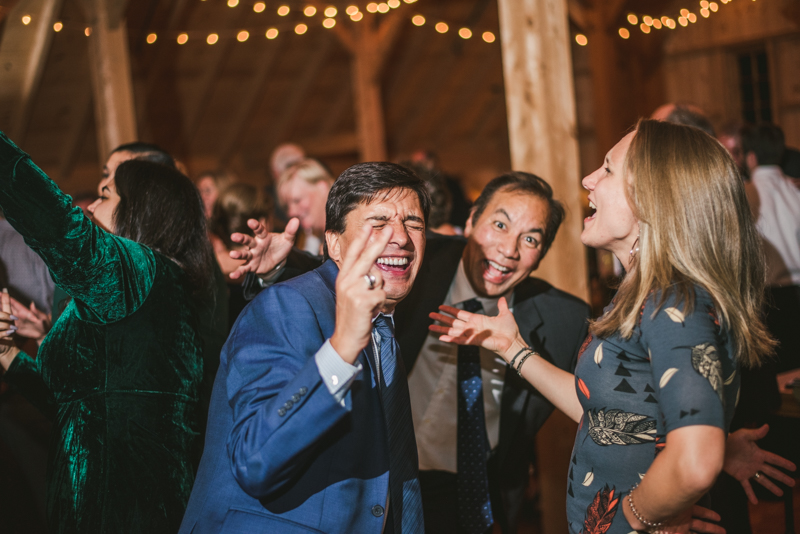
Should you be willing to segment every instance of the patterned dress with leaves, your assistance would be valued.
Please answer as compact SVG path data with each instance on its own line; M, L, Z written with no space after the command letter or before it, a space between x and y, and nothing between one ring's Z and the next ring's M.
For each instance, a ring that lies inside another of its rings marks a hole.
M642 309L639 324L628 341L616 334L606 339L589 336L583 345L576 368L576 387L584 412L575 441L569 472L567 506L570 531L575 534L629 534L632 530L622 512L623 498L647 471L655 456L666 445L666 435L671 431L688 425L712 425L727 431L738 399L739 383L733 343L725 329L721 328L713 302L706 291L697 287L693 313L685 313L686 307L672 295L659 307L660 294L652 294Z

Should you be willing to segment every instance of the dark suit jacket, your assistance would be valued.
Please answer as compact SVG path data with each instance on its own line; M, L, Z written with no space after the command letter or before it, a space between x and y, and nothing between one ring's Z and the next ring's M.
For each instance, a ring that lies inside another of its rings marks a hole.
M502 397L499 442L489 461L490 489L495 520L500 522L504 532L516 532L516 524L528 479L528 467L534 445L534 436L553 410L553 406L513 370L507 369ZM583 301L555 288L540 279L528 278L514 289L514 315L524 339L543 356L562 369L572 371L581 345L587 335L589 308ZM431 320L427 315L444 302L460 261L467 240L462 238L439 236L429 237L423 262L411 293L398 304L395 314L396 331L406 369L412 369L426 338Z
M299 533L381 533L388 490L389 463L384 420L371 360L363 350L358 359L363 368L345 397L345 407L334 400L319 374L314 355L333 332L335 320L335 280L339 270L331 260L311 272L265 290L244 309L224 347L211 401L205 449L181 529L181 534L261 532Z

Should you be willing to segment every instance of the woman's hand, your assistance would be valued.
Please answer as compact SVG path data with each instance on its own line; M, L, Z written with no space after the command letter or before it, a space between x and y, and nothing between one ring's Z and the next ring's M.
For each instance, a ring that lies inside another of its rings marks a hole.
M6 371L20 350L14 345L12 337L17 329L15 322L17 318L11 314L11 307L10 298L7 289L3 289L2 294L0 294L0 364Z
M793 479L779 470L778 467L791 471L795 471L796 467L792 462L782 457L759 448L756 441L765 437L769 429L768 424L756 429L741 429L729 435L726 442L725 460L723 470L738 480L741 484L749 500L754 504L758 503L750 481L754 480L776 495L781 497L784 492L769 479L774 479L792 488L795 484Z
M286 259L294 244L296 234L299 228L299 219L293 217L287 224L283 233L268 233L266 226L254 219L248 220L247 224L254 231L255 237L239 233L231 234L231 240L244 248L230 252L230 257L245 262L229 275L231 279L237 279L250 271L258 275L265 275L276 269Z
M518 327L504 297L498 301L499 314L494 317L479 314L475 314L450 306L443 305L439 307L441 313L431 312L430 317L443 325L432 324L429 328L432 332L440 334L440 341L450 342L462 345L476 345L493 351L500 355L508 362L520 350L527 345L520 335Z
M10 300L12 313L17 317L16 324L18 335L36 340L39 345L41 344L51 327L51 316L37 309L35 303L31 302L30 308L27 308L18 301L12 297Z

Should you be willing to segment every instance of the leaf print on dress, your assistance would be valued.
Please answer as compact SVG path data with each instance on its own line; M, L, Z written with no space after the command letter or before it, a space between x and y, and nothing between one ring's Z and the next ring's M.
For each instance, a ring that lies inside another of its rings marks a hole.
M676 323L684 324L685 317L682 311L673 307L665 308L665 312L672 321Z
M594 356L594 361L600 368L600 365L603 359L603 346L602 342L601 342L595 351Z
M656 421L646 416L616 409L606 410L592 410L587 412L589 423L588 434L597 445L623 445L640 444L654 441L656 432Z
M587 509L584 525L583 534L603 534L607 533L618 510L619 498L615 496L615 488L610 489L606 484L596 495Z
M716 348L711 343L703 343L692 348L691 362L694 369L702 376L706 378L721 400L723 400L723 390L722 367Z

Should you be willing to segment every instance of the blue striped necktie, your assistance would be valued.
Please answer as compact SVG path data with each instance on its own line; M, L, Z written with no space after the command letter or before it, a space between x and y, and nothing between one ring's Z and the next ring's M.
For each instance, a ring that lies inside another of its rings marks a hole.
M487 475L487 442L479 347L473 346L459 346L458 352L457 375L458 387L457 398L457 496L460 528L463 533L470 534L484 533L492 526L493 522ZM483 310L476 298L463 302L463 309L473 313Z
M424 532L421 495L418 477L418 458L410 405L410 399L406 374L390 319L381 314L373 321L374 327L380 337L380 350L381 390L389 450L389 489L390 495L389 508L394 525L392 532L396 534L414 534Z

